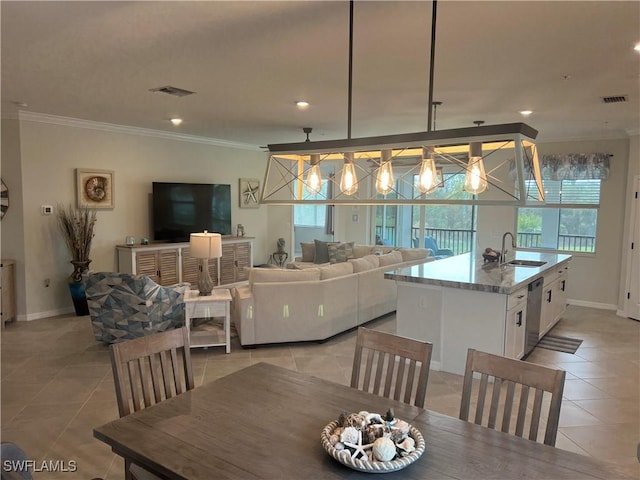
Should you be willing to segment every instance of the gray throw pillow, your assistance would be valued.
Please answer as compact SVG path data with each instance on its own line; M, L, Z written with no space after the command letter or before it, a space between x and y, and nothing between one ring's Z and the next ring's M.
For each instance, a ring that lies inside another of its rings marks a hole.
M330 261L329 259L328 244L335 244L339 242L329 242L317 240L314 240L315 244L315 252L314 263L319 264L323 263L327 263Z

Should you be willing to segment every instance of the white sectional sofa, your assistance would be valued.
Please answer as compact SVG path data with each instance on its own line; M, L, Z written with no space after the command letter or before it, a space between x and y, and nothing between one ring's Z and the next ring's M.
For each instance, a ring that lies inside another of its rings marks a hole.
M242 346L299 341L321 341L386 314L395 311L397 296L396 285L394 281L384 279L384 272L409 265L418 264L433 260L427 249L399 249L380 255L364 254L380 247L354 247L354 254L363 256L334 264L298 264L299 269L255 268L250 271L249 284L232 288L232 317Z

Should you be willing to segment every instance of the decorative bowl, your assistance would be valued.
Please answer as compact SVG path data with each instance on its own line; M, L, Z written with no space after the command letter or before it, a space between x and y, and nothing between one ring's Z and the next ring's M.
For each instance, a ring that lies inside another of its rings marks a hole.
M323 428L321 435L321 442L324 449L335 459L344 465L355 470L371 473L386 473L400 470L415 462L424 453L426 446L424 439L419 430L411 426L409 431L409 435L415 442L415 450L405 456L397 457L393 460L389 461L371 461L358 458L352 458L349 450L345 449L341 450L336 449L330 442L330 437L334 431L339 425L339 421L332 421Z

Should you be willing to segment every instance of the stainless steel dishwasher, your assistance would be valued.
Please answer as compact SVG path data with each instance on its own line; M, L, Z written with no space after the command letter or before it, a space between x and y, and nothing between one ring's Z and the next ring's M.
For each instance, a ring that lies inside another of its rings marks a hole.
M527 311L526 322L526 334L525 357L531 352L538 342L538 338L540 330L541 315L543 287L544 278L538 278L530 283L528 286Z

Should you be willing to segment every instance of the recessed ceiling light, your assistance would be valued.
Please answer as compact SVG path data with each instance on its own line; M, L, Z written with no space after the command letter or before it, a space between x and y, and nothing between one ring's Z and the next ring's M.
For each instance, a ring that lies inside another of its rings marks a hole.
M640 42L638 43L634 46L634 50L640 53Z
M532 110L523 110L519 112L522 115L526 117L530 116L533 112Z
M174 117L170 119L171 123L175 126L180 126L183 121L183 119L178 117Z
M298 101L297 100L296 105L299 109L304 109L308 108L310 104L306 101Z

